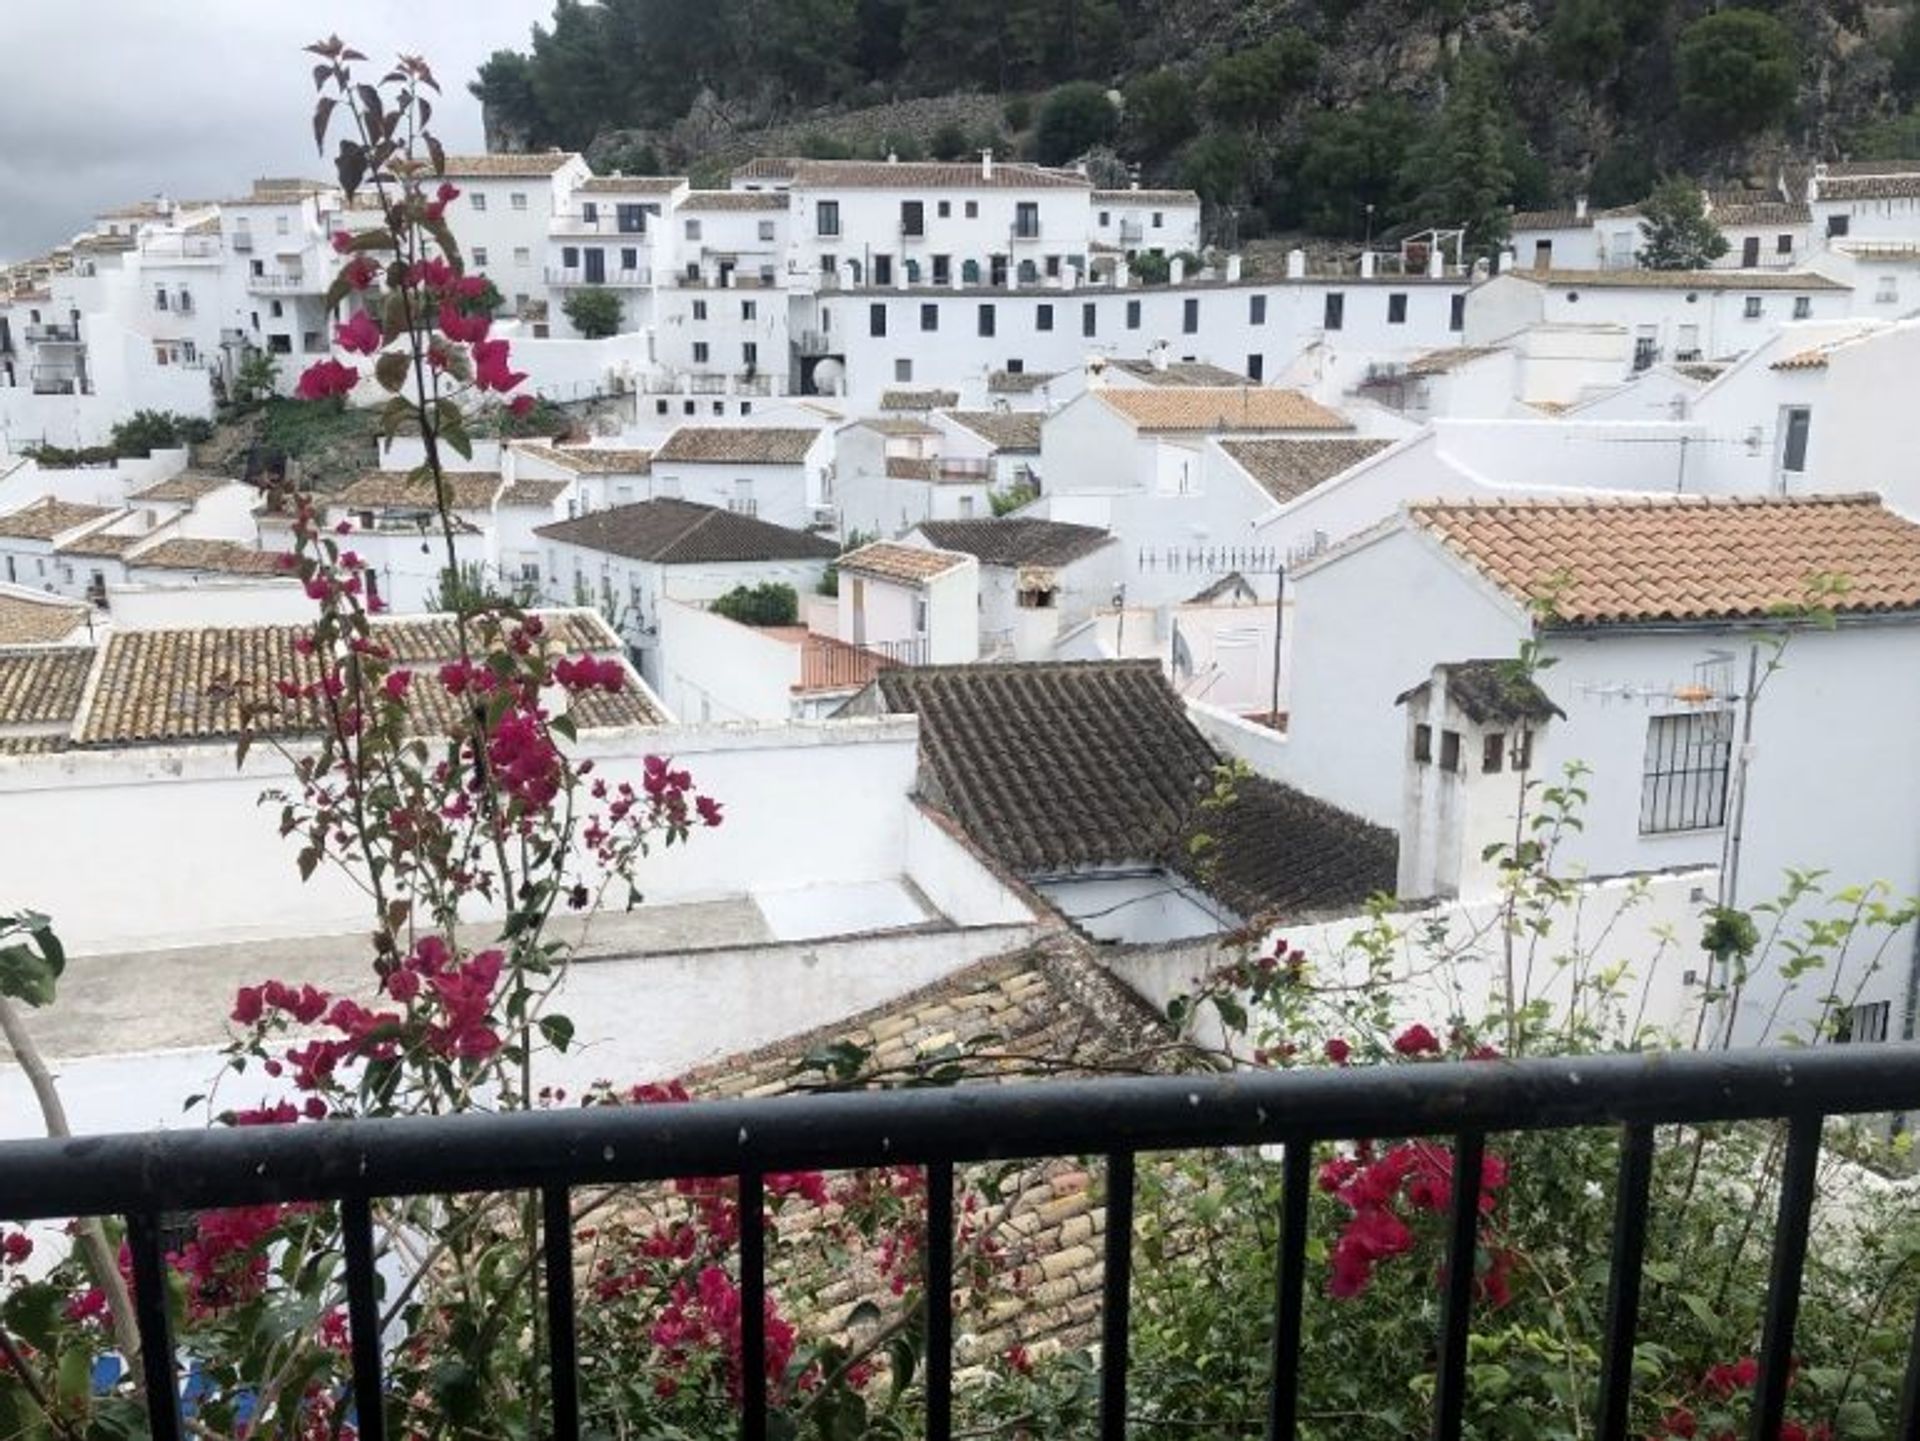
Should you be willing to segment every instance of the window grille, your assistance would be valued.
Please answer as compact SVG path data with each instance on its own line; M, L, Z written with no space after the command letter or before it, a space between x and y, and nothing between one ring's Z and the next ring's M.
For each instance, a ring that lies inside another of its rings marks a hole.
M1654 716L1649 721L1643 776L1640 833L1646 835L1714 828L1724 825L1734 717L1730 711L1707 711Z

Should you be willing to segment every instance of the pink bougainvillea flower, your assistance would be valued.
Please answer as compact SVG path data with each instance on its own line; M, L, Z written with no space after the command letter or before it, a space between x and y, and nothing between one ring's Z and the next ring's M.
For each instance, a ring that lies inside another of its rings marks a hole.
M1416 1023L1405 1029L1393 1042L1393 1050L1404 1056L1416 1056L1426 1054L1439 1054L1442 1045L1432 1031L1424 1025Z
M473 344L486 339L491 326L491 318L484 314L464 314L450 300L441 302L438 314L438 323L443 334L450 340L461 343Z
M536 402L534 395L523 394L513 398L507 405L508 411L516 417L523 417L528 414L534 409Z
M1332 1037L1325 1042L1323 1050L1326 1059L1336 1065L1347 1065L1351 1055L1351 1046L1344 1038Z
M695 800L695 808L702 822L709 827L716 827L722 823L722 808L720 803L710 796L702 795Z
M353 236L345 230L338 230L333 232L330 238L330 242L333 249L337 254L345 255L351 252L353 244Z
M336 327L336 341L340 348L354 353L370 355L379 350L385 339L380 326L368 312L359 309L345 324Z
M509 369L509 344L506 340L489 339L477 342L472 347L475 382L481 389L499 392L511 391L526 379L526 374Z
M405 669L398 669L389 673L382 682L383 693L389 699L397 702L405 700L412 678L412 672Z
M34 1247L34 1241L23 1232L7 1233L0 1241L0 1262L16 1265L24 1263L32 1254Z
M350 366L330 358L315 363L302 374L296 386L295 394L300 399L315 400L346 396L354 389L360 378L358 371Z
M355 291L363 291L369 288L379 276L381 268L377 262L366 256L357 256L343 267L341 274L350 288Z

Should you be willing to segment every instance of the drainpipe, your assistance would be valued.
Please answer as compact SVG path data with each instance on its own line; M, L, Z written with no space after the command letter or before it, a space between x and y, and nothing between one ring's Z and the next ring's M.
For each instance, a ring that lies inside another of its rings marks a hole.
M1274 644L1272 701L1270 714L1275 730L1279 727L1279 703L1281 687L1282 634L1283 626L1283 606L1285 590L1285 570L1282 566L1276 569L1276 594L1274 620Z

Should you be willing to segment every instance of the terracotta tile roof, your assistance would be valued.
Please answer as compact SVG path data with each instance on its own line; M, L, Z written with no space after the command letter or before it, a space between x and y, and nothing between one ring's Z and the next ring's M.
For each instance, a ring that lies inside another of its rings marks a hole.
M129 567L212 572L232 575L277 576L287 574L280 568L279 553L260 549L236 541L186 538L168 539L130 559Z
M327 500L330 510L395 509L435 510L437 506L435 486L431 476L412 478L409 471L381 470L366 473ZM457 471L445 473L454 511L478 511L491 509L503 478L497 473Z
M578 192L592 194L639 194L648 195L669 193L689 183L686 176L631 176L609 175L589 177L574 188Z
M1710 217L1715 225L1721 227L1806 225L1812 220L1809 205L1773 200L1732 202L1714 205Z
M1522 603L1551 592L1557 599L1557 623L1570 625L1763 618L1779 607L1810 603L1812 587L1823 578L1842 578L1847 589L1818 601L1841 614L1920 609L1920 527L1884 508L1874 496L1748 498L1654 497L1557 502L1543 501L1414 505L1408 515L1496 585Z
M937 388L883 390L880 400L881 411L916 411L921 412L952 407L959 403L959 393L953 390Z
M1227 807L1206 806L1221 760L1193 725L1155 660L1078 663L996 664L892 670L877 677L874 688L888 709L920 716L921 792L952 814L980 845L1016 873L1040 876L1099 866L1157 864L1183 872L1245 916L1281 907L1297 915L1357 907L1377 889L1392 889L1396 851L1393 835L1272 782L1241 781ZM1192 844L1203 833L1217 844Z
M51 541L55 536L91 522L100 521L119 513L114 509L65 501L47 495L11 513L0 515L0 535L7 538Z
M569 481L525 478L515 480L500 493L496 503L500 507L519 507L539 509L549 509L572 486Z
M734 178L746 180L759 179L790 179L803 162L802 158L787 156L763 156L750 159L734 169L731 173Z
M92 646L37 647L0 650L0 726L69 726L77 713L95 655Z
M1103 203L1181 204L1198 205L1199 199L1196 191L1180 189L1095 189L1092 194L1095 201Z
M30 599L19 595L0 593L0 646L51 644L66 640L87 619L87 606L51 597Z
M801 465L821 432L808 428L699 426L681 426L653 455L655 465L669 462Z
M1591 288L1668 289L1710 291L1845 291L1854 288L1814 272L1725 270L1717 271L1673 271L1642 269L1590 270L1557 269L1535 270L1517 268L1502 273L1514 278L1552 288Z
M676 499L657 499L588 513L580 517L537 527L535 533L550 540L662 565L672 564L832 559L838 548L827 539L726 510Z
M59 753L69 748L69 739L65 734L48 733L29 735L0 735L0 756L15 756Z
M1824 346L1818 346L1795 352L1779 360L1772 362L1769 368L1776 371L1791 371L1825 369L1828 364L1828 349Z
M1257 431L1298 430L1352 430L1347 418L1294 390L1248 386L1235 389L1210 387L1122 389L1104 388L1094 392L1142 431L1163 432L1222 430Z
M152 532L116 532L109 530L95 530L68 542L55 545L57 554L96 558L114 558L123 556L134 547L151 538Z
M1060 567L1086 557L1113 542L1114 537L1105 529L1034 518L1009 516L989 519L924 521L916 529L934 545L945 550L973 555L983 564L1007 567Z
M862 427L883 435L898 437L934 436L940 434L939 430L925 419L911 415L888 415L865 418L858 422Z
M614 474L643 475L648 474L654 453L643 449L588 446L538 445L515 446L517 454L552 464L577 474Z
M1588 229L1594 224L1592 212L1582 215L1572 208L1552 210L1513 211L1509 219L1510 232L1525 232L1568 229Z
M94 692L79 729L80 745L106 746L222 740L239 736L242 702L276 702L274 683L281 678L317 680L319 661L296 652L295 641L311 632L301 625L113 632L105 642ZM375 620L376 630L404 665L428 667L454 658L460 651L453 621L442 616ZM583 729L659 724L663 719L636 685L617 693L596 692L574 698L571 712ZM617 658L621 643L593 611L547 612L549 643L570 653L593 651ZM435 685L420 685L413 692L417 721L429 728L449 726L461 718L454 701ZM257 730L299 735L313 727L307 715L294 712L256 722Z
M1890 175L1841 177L1830 176L1818 182L1817 198L1825 202L1920 198L1920 174Z
M1090 191L1092 186L1085 177L1032 165L995 160L987 174L979 162L910 162L802 160L791 162L791 181L796 188L1013 189L1074 189Z
M1477 724L1524 722L1537 725L1565 714L1521 667L1515 657L1471 660L1445 665L1447 692L1457 707ZM1395 705L1404 704L1414 697L1426 693L1432 686L1431 677L1397 695Z
M837 566L842 575L861 575L901 584L920 585L969 561L971 557L951 552L877 541L841 556Z
M1338 439L1276 439L1224 440L1219 443L1223 451L1277 501L1288 502L1389 447L1390 440L1342 438Z
M556 150L532 154L516 154L496 153L477 155L447 155L445 162L445 174L451 178L538 178L551 176L569 163L580 158L577 153Z
M1029 371L1015 372L995 369L988 377L988 392L1000 394L1026 394L1034 392L1056 378L1056 373Z
M1829 177L1845 177L1907 175L1920 173L1920 162L1910 158L1889 158L1823 162L1819 168Z
M1169 360L1164 366L1157 365L1149 358L1114 358L1107 362L1108 366L1154 386L1175 387L1251 387L1254 383L1249 377L1221 366L1205 362Z
M782 212L789 210L792 202L787 193L774 191L701 190L690 192L678 201L675 208L679 212L718 212L741 211Z
M1492 346L1457 346L1425 353L1406 364L1406 374L1414 376L1428 376L1446 374L1485 357L1499 353L1504 347Z
M192 503L226 486L243 483L233 478L188 470L184 471L130 495L129 500Z
M990 443L997 452L1038 453L1040 449L1041 426L1045 416L1038 412L987 411L967 411L951 410L946 413L950 420Z

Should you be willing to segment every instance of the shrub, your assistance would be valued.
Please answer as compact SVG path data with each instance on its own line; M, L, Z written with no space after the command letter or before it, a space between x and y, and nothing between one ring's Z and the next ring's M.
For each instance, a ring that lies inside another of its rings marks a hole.
M1149 159L1169 155L1194 134L1197 124L1193 103L1191 82L1177 71L1163 68L1138 77L1125 88L1125 129L1136 154Z
M1016 95L1006 100L1002 111L1003 119L1010 132L1018 133L1027 130L1033 122L1033 104L1031 98L1024 95Z
M608 288L591 286L572 291L562 303L562 310L569 321L586 339L598 339L610 337L620 332L624 317L624 306L618 293Z
M1683 176L1662 181L1645 204L1642 211L1646 224L1646 239L1636 258L1644 268L1659 270L1700 270L1728 252L1729 242L1705 212L1704 198L1698 186Z
M966 159L973 148L973 142L964 127L953 121L948 121L939 127L930 138L928 149L934 159L946 161Z
M1704 16L1684 29L1675 54L1682 114L1689 127L1705 140L1733 143L1752 137L1783 121L1792 107L1799 79L1795 42L1786 27L1774 17L1753 10L1731 9Z
M111 434L113 451L121 457L147 457L154 449L172 449L192 443L202 443L211 438L213 426L206 420L170 412L143 409L113 427Z
M1111 139L1117 126L1117 114L1104 89L1090 82L1075 82L1057 88L1049 94L1038 115L1035 133L1036 158L1044 165L1064 165L1089 149Z
M739 586L714 600L709 609L744 626L783 626L798 623L798 595L792 586L775 582L767 582L754 586Z

